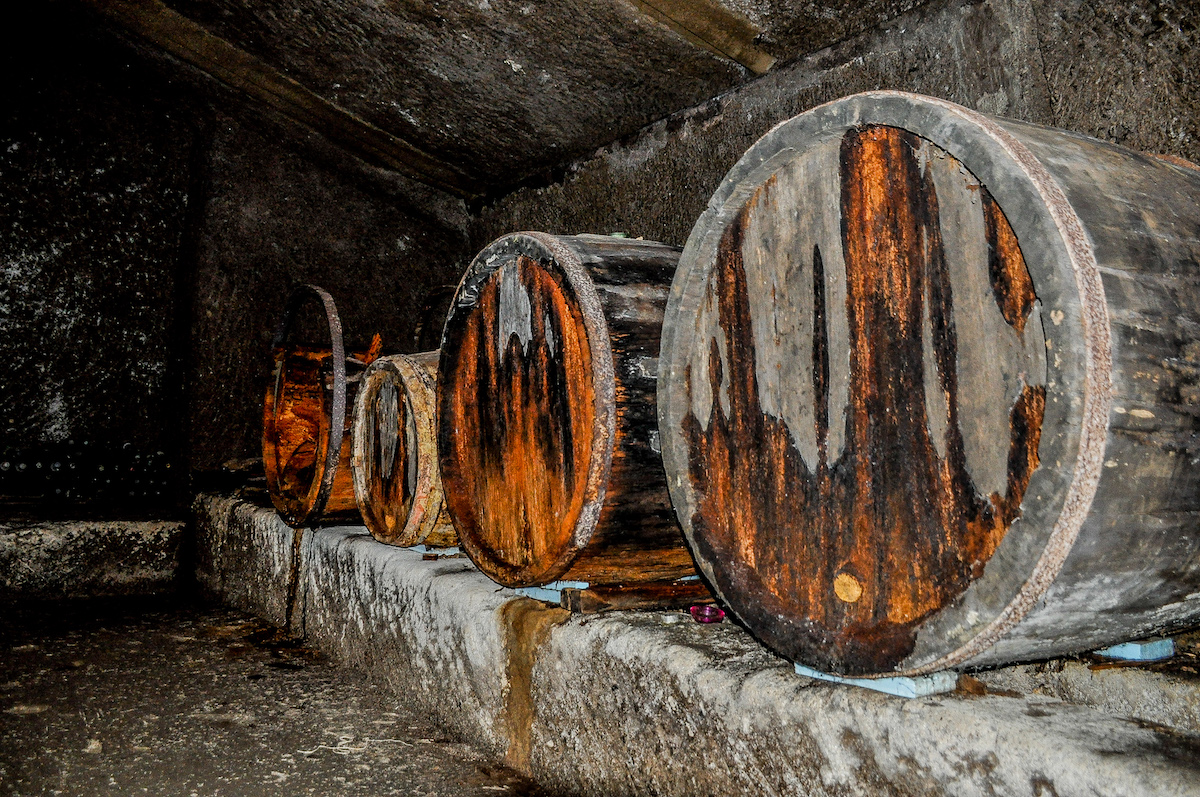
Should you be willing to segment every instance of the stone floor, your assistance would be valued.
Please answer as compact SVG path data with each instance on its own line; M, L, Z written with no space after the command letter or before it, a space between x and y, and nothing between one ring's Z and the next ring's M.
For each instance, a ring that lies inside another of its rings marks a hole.
M244 613L195 603L145 597L140 599L68 601L0 607L0 795L176 795L256 797L260 795L544 795L531 783L439 729L389 693L369 687L359 673L342 668Z

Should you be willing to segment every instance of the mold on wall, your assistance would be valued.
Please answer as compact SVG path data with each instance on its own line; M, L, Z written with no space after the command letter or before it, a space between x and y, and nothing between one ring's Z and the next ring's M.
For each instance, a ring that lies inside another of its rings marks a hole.
M0 501L7 511L36 506L42 514L114 513L113 502L136 505L131 514L159 513L177 498L179 452L173 433L179 418L177 294L191 192L189 175L200 135L196 110L174 96L168 80L129 64L121 48L94 36L81 19L54 19L50 11L34 10L24 24L3 21L5 74L9 76L0 142L0 188L4 223L0 225L0 338L5 366L0 386Z

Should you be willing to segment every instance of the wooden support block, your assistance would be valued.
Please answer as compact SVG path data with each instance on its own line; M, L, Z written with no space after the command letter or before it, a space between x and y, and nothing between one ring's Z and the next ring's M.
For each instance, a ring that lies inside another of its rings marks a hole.
M408 546L407 549L425 555L432 555L441 557L452 556L461 554L461 549L457 546L441 547L421 545Z
M574 613L589 614L617 610L654 610L679 609L698 604L708 604L714 601L709 589L699 580L678 581L631 585L627 587L612 585L578 588L564 588L561 592L560 606Z

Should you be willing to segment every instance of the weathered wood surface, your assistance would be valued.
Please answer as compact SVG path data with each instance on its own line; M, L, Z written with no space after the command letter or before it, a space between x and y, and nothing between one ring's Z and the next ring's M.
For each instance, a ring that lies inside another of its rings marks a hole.
M1179 377L1200 375L1189 363L1190 342L1200 324L1200 174L1089 139L982 116L938 100L881 91L820 107L773 130L735 166L693 231L672 289L663 338L660 419L672 498L700 565L721 597L754 633L784 655L820 669L853 674L913 672L1066 653L1191 622L1199 616L1200 548L1195 523L1200 484L1195 434L1200 407Z
M293 290L272 347L274 367L264 400L262 449L268 487L273 504L287 523L298 527L318 522L355 521L359 519L350 469L351 442L349 433L352 416L345 409L352 407L361 370L379 354L379 337L375 338L369 351L347 358L343 349L341 325L331 296L318 287L305 285ZM294 319L306 306L314 303L323 310L328 328L328 347L292 343L289 339Z
M303 525L326 511L344 512L348 470L333 479L330 491L318 510L312 487L321 485L325 471L329 432L329 407L323 386L331 357L329 350L294 349L278 352L272 383L267 392L264 408L263 456L271 498L277 509L291 525ZM339 453L337 471L349 462ZM348 435L339 446L348 452Z
M365 524L378 541L401 546L449 547L457 544L457 536L444 504L442 484L437 464L436 433L436 392L438 351L407 355L393 355L375 360L362 375L355 403L350 464L355 495Z
M499 239L478 255L459 286L443 335L438 393L439 456L448 505L463 547L483 572L504 585L528 586L564 579L597 584L628 584L675 579L696 573L669 502L658 448L654 398L660 328L667 286L678 258L678 250L661 244L598 236L557 237L539 233L518 233Z

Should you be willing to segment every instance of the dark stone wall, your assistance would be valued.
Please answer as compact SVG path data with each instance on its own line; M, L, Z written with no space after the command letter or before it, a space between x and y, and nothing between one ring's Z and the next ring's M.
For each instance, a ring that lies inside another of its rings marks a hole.
M160 75L131 67L121 47L92 34L84 19L58 19L38 5L19 23L1 20L6 96L0 139L0 356L4 363L0 385L0 500L13 511L28 507L107 513L114 501L137 506L131 514L155 514L179 496L176 428L181 395L177 354L183 337L177 300L187 220L192 201L191 173L201 135L196 109L178 100L176 88Z
M444 306L421 313L428 294L456 279L466 258L466 208L457 200L366 165L323 141L233 97L209 80L118 37L73 4L52 2L20 16L0 12L8 93L0 134L0 355L5 363L0 389L0 517L167 517L181 514L193 476L219 468L227 460L257 456L270 338L291 284L307 280L327 287L338 300L349 343L381 331L390 350L415 351L417 329Z
M482 210L473 226L472 243L477 250L499 235L521 228L561 233L619 231L681 246L725 173L754 141L776 124L817 105L856 92L883 88L906 90L944 98L981 111L1079 131L1135 148L1200 160L1200 49L1197 31L1200 7L1190 1L1140 0L1124 5L1074 0L946 0L930 3L856 38L800 59L725 95L665 119L575 165L563 182L521 190Z
M1200 5L1193 0L1133 0L1121 3L1086 2L1082 0L1031 0L1052 110L1047 124L1081 132L1139 150L1174 155L1200 163Z

